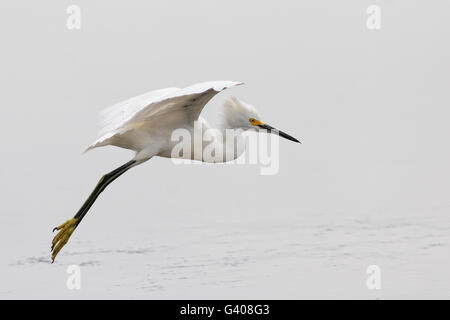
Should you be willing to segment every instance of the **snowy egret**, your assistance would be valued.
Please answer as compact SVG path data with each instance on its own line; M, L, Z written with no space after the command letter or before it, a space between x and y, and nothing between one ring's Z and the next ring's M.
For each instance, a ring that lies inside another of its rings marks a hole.
M53 239L51 248L52 254L52 263L102 191L114 180L131 168L144 162L155 156L174 158L179 157L171 152L175 143L171 138L173 131L182 128L193 133L195 121L199 121L204 128L210 128L207 122L199 115L206 104L220 91L244 83L229 81L213 81L196 84L183 89L175 88L169 88L153 91L134 97L105 109L102 114L102 129L99 137L87 150L103 146L110 145L133 150L135 154L134 158L123 165L103 176L85 202L72 219L53 229L59 231ZM237 129L246 130L253 129L276 133L280 136L295 142L299 142L297 139L262 122L258 113L254 107L233 97L223 105L222 124L216 128L216 132L220 133L227 129ZM213 143L223 146L227 145L226 135L220 135L221 138L213 139ZM193 154L179 156L196 160L205 161ZM224 159L223 162L235 159L240 155L241 151L233 153L231 158Z

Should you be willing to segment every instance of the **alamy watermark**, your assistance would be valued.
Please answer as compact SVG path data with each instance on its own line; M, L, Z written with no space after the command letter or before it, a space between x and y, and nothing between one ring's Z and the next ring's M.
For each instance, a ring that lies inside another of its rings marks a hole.
M366 272L369 276L366 281L366 285L369 290L380 290L381 288L381 270L379 266L375 265L371 265L367 267Z
M80 266L76 265L69 265L66 271L69 275L66 282L66 285L69 290L80 290L81 288L81 270Z
M380 6L376 5L371 5L367 8L366 12L368 15L366 22L366 25L369 30L377 30L381 29L381 10Z
M79 6L77 5L69 5L66 10L68 16L66 21L66 25L67 29L72 30L77 30L81 29L81 10Z
M260 165L260 173L263 175L273 175L278 173L279 169L279 136L276 134L263 133L259 134L253 130L231 129L222 130L211 128L204 129L202 125L201 121L195 121L193 129L180 128L173 131L171 137L173 145L170 156L174 164L211 163L242 164L255 164ZM196 160L201 162L194 162L191 160Z

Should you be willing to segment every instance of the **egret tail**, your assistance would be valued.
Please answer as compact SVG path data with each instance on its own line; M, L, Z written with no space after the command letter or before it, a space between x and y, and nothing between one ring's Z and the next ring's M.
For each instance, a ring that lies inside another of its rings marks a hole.
M67 221L63 224L59 226L54 228L52 231L59 230L52 242L52 262L54 261L57 255L62 248L68 241L71 235L76 228L79 224L100 194L109 184L138 163L136 160L132 160L112 171L106 174L101 178L96 186L90 195L76 214L73 218Z

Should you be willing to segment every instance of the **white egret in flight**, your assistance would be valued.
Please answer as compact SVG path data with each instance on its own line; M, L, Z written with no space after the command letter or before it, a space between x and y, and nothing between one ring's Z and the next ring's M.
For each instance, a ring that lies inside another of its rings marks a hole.
M172 132L177 129L183 128L193 133L195 121L199 121L205 129L211 128L200 115L203 108L217 93L224 89L243 84L239 82L227 81L213 81L196 84L183 89L177 88L168 88L149 92L132 98L107 108L103 113L103 126L99 139L89 146L87 150L103 146L110 145L133 150L135 154L134 158L116 169L104 175L74 217L54 229L59 231L52 241L52 262L85 216L101 192L113 181L132 167L139 165L155 156L168 157L179 157L171 152L176 142L171 140ZM220 138L214 139L212 143L219 144L219 147L224 147L227 143L227 135L221 133L227 129L239 129L246 130L253 129L276 133L280 136L295 142L299 142L297 139L262 122L258 113L254 107L235 98L231 98L223 106L222 125L214 129L220 134ZM178 156L195 160L206 161L193 154L187 155ZM222 162L233 160L243 152L236 152L229 158L223 160ZM203 142L210 144L211 140Z

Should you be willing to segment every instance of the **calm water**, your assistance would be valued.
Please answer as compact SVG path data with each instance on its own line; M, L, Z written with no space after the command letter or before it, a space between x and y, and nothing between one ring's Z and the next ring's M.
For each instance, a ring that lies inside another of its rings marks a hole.
M106 231L95 221L82 225L53 265L49 263L50 252L42 249L48 247L52 234L45 229L34 229L32 237L18 239L17 243L6 248L8 261L2 261L0 298L269 298L357 298L370 299L407 298L450 298L449 266L450 220L445 214L405 219L391 219L387 218L365 219L351 217L341 218L342 214L318 214L305 217L264 216L257 218L218 220L213 217L197 214L186 214L181 220L172 221L161 216L147 223L123 224L111 221ZM374 264L381 268L382 290L368 290L366 268ZM66 286L68 265L77 264L81 269L81 290L69 290ZM21 227L20 221L6 221L12 229Z

